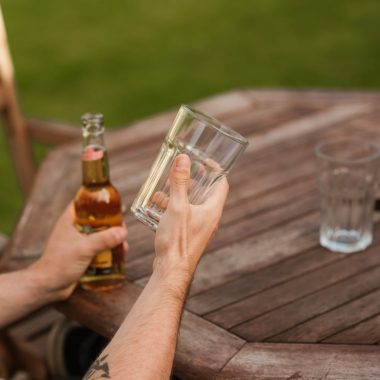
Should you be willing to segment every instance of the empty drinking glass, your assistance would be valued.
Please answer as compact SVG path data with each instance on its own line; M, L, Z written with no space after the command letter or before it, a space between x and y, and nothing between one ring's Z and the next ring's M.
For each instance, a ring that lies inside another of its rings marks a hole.
M316 148L316 154L318 158L320 171L319 180L319 186L321 197L320 245L332 251L350 253L364 250L372 243L373 216L376 182L378 177L380 161L380 151L377 145L369 141L352 138L333 140L320 143Z
M131 208L136 217L155 231L161 216L166 210L170 193L169 175L172 164L176 156L181 153L187 154L191 160L191 176L188 196L191 204L201 204L205 199L210 189L221 177L226 175L237 158L246 148L248 141L238 133L227 127L215 119L205 115L187 106L182 105L166 137L156 160L145 183L142 187Z

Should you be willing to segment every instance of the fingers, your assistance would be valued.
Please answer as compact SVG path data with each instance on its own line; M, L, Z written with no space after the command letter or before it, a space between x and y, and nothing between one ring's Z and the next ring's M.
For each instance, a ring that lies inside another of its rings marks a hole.
M103 231L98 232L88 235L84 235L84 236L91 251L95 253L106 249L110 249L122 243L126 240L127 236L127 230L125 226L118 227L113 227Z
M169 199L169 198L165 193L161 191L158 191L154 193L149 202L149 207L155 207L159 209L166 210L168 205Z
M204 204L209 209L222 211L228 194L229 189L229 185L227 180L225 176L224 176L216 183L215 183L207 199Z
M209 158L205 160L205 164L213 171L221 172L221 167L218 162L210 158Z
M189 157L185 154L181 154L176 157L171 170L170 181L170 194L169 205L177 207L181 207L185 204L188 204L188 192L190 177L190 172L191 162Z

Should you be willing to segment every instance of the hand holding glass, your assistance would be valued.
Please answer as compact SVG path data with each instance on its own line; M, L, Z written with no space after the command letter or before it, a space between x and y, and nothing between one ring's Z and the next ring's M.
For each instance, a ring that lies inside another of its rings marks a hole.
M181 153L187 154L191 160L191 173L190 186L188 194L190 203L195 205L203 203L212 187L220 178L228 173L232 165L248 145L248 141L242 136L213 118L191 108L183 105L180 109L166 137L156 160L147 179L141 189L131 208L137 218L155 231L161 218L166 209L170 193L169 175L172 164L176 156Z

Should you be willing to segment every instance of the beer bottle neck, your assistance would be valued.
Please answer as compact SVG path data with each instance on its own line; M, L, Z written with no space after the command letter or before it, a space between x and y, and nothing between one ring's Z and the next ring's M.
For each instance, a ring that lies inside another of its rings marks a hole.
M96 145L87 145L82 152L82 164L83 186L97 186L109 184L109 172L108 157L107 152L104 146Z
M88 186L94 186L108 184L109 182L109 174L108 155L105 147L103 135L104 127L99 130L95 131L84 130L83 133L82 164L83 185Z
M103 116L100 114L93 114L89 113L82 116L83 128L82 127L83 137L82 162L83 185L88 186L95 186L107 184L109 183L109 170L107 150L106 151L104 140L104 135Z

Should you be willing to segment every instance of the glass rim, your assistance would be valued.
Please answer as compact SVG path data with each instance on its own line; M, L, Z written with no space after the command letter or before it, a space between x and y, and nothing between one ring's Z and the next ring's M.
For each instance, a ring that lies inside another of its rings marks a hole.
M380 157L380 145L369 140L364 138L346 137L348 138L343 138L327 139L320 142L315 146L314 150L317 157L322 159L333 163L350 164L356 164L367 163L372 161ZM356 143L365 144L375 149L375 152L359 158L348 159L346 158L341 158L321 152L323 148L330 145L338 144L339 143Z
M231 128L227 126L213 117L207 115L187 105L183 104L180 108L198 120L202 121L206 123L213 128L218 132L240 144L246 147L250 142L243 136Z

